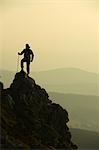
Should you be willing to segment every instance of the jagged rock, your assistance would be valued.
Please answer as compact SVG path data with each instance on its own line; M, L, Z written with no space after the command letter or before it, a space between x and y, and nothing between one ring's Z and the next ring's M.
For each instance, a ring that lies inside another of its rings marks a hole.
M3 89L3 84L4 83L0 82L0 91L4 90Z
M1 95L3 88L3 84L4 83L0 82L0 102L1 100Z
M64 109L58 104L52 103L52 102L49 98L48 94L45 89L41 88L40 86L36 84L34 80L28 76L27 76L25 72L22 71L16 74L12 84L11 84L10 88L6 89L0 88L2 89L2 93L1 98L2 98L1 109L1 144L2 148L9 149L20 149L18 148L27 149L44 149L48 150L53 149L63 149L71 150L78 149L76 145L72 143L71 138L71 134L70 134L68 126L66 124L69 120L67 111Z

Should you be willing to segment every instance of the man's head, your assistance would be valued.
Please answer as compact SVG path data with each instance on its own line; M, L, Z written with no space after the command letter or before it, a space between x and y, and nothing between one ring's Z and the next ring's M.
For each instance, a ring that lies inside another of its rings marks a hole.
M26 44L26 48L29 49L30 48L29 44Z

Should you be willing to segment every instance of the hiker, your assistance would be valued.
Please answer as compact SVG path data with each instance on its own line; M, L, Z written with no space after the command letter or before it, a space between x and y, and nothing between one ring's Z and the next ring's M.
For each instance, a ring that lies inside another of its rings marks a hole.
M24 57L21 61L21 67L22 71L24 67L23 63L26 62L27 66L27 74L31 73L30 72L30 62L32 62L34 57L34 55L31 49L30 48L29 44L26 44L26 48L20 53L18 51L18 55L20 55L24 54Z

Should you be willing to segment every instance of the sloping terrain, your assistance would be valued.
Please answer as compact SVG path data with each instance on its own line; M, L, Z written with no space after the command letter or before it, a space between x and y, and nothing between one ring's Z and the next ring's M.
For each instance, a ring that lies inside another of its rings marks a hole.
M71 94L67 94L59 93L51 92L50 94L49 92L49 97L54 100L52 101L61 105L67 110L69 111L70 125L73 128L79 128L83 129L88 130L99 132L99 118L98 120L99 116L99 98L98 96L86 95L88 96L84 95Z
M70 130L72 134L72 140L76 142L79 148L79 150L99 150L99 132L94 132L85 130L75 129L70 129Z

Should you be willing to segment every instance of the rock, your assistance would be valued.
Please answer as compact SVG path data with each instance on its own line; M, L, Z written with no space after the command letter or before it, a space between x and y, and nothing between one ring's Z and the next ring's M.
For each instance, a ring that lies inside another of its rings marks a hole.
M4 83L0 82L0 91L4 90L3 89L3 84Z
M0 82L0 101L1 99L1 94L3 90L3 84L4 83Z
M71 138L71 134L67 125L65 124L69 121L68 116L68 112L64 109L58 104L52 103L52 102L49 98L48 94L45 89L41 88L40 86L36 84L34 80L28 76L25 72L22 71L16 74L12 84L11 84L10 88L6 89L1 88L2 92L1 99L2 97L1 110L1 147L7 149L20 149L18 148L25 149L46 149L44 150L57 149L71 150L78 149L76 145L72 143Z

